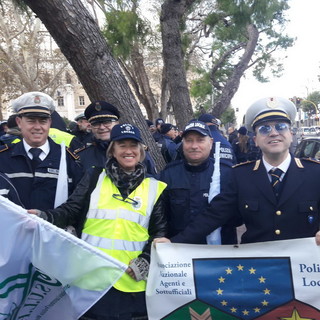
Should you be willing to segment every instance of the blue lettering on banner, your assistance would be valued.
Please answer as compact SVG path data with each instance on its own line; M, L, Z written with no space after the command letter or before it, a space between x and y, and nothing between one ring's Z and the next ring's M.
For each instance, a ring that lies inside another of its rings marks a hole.
M311 265L301 264L299 265L299 269L300 273L305 273L309 274L316 273L320 273L320 264L315 264L315 263ZM320 280L309 279L309 278L304 277L302 278L303 286L308 287L313 287L320 286Z

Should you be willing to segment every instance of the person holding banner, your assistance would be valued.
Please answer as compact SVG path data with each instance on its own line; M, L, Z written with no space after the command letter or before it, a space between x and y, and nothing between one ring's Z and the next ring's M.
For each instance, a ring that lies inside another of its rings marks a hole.
M21 202L25 208L51 209L63 203L73 191L83 175L83 171L77 156L64 146L54 143L52 139L48 137L51 121L51 115L55 108L53 99L45 93L39 92L28 92L15 99L12 103L12 109L17 115L16 119L17 125L21 131L23 140L14 144L0 146L0 172L4 173L11 181L13 185L16 189L20 198Z
M167 185L147 175L143 162L145 155L145 151L139 129L130 124L116 124L111 131L110 142L107 152L108 160L103 168L95 168L88 170L73 194L69 197L68 201L56 209L39 212L30 209L28 213L34 213L59 227L64 228L68 225L78 225L83 240L103 251L118 260L128 265L126 272L114 285L98 303L91 308L90 314L98 320L105 320L118 319L122 320L141 319L147 319L145 299L146 278L148 273L151 243L154 238L166 236L167 230L167 223L163 211L161 194Z
M245 115L246 127L253 130L255 143L262 150L262 159L241 164L234 167L227 189L214 198L209 208L188 224L184 230L170 239L158 239L154 242L161 242L200 243L204 236L235 217L240 217L246 226L246 231L242 237L242 243L250 243L279 240L313 237L317 234L317 239L320 240L319 229L320 215L320 163L311 159L302 159L294 158L289 152L289 148L292 141L291 123L295 122L296 108L292 101L279 97L269 97L258 100L249 107Z
M210 157L213 141L209 127L203 122L196 120L192 120L185 128L182 134L182 145L183 159L172 162L166 166L164 170L160 173L160 180L165 182L168 185L164 192L164 201L165 211L168 221L168 233L169 237L173 237L183 230L192 220L197 219L198 214L206 208L212 198L210 194L215 191L214 196L224 189L230 173L231 167L224 163L220 163L220 142L216 143L217 148L216 155L217 161ZM219 244L233 244L237 243L235 227L228 225L217 231L217 237L214 243ZM205 235L200 243L208 243Z

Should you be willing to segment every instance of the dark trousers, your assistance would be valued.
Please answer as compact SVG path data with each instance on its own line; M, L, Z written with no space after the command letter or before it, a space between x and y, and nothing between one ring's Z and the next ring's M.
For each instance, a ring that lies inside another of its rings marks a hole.
M86 314L83 318L98 320L148 320L147 314L145 298L145 292L128 293L120 291L114 288L111 288Z

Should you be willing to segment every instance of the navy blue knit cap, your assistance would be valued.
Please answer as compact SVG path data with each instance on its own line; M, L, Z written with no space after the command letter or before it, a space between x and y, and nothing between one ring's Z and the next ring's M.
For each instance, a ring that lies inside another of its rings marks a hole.
M243 126L238 129L238 133L242 135L246 135L247 134L247 130L246 127Z
M160 132L161 134L165 134L169 132L172 128L173 130L173 125L169 123L165 123L163 124L162 124L160 128Z
M203 122L206 123L211 123L215 125L219 125L219 124L216 117L215 117L211 114L205 113L207 114L201 114L198 119L198 120Z
M159 118L155 120L155 124L157 127L157 125L165 123L163 122L165 121L161 118Z

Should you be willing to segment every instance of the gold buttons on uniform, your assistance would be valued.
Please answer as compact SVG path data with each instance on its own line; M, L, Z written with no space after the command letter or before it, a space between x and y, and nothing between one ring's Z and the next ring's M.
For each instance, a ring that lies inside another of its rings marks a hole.
M277 212L276 210L276 215L280 216L282 213L279 209Z
M275 234L278 235L280 235L281 231L277 229L276 231L275 229Z

